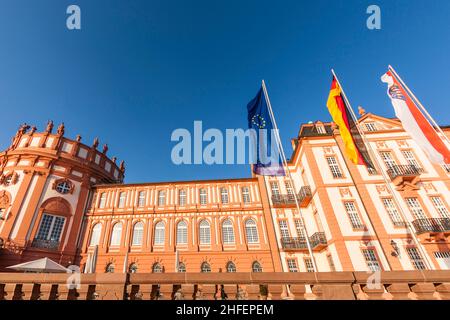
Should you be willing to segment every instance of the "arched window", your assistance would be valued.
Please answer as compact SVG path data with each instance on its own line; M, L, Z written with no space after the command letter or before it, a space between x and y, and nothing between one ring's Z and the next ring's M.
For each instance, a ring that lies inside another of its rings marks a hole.
M110 263L106 266L105 272L108 273L114 273L115 269L114 264Z
M231 261L229 261L226 266L227 272L231 273L236 272L236 268L235 264Z
M137 273L138 268L137 264L133 263L129 266L129 272L132 273Z
M144 228L144 223L140 221L141 222L137 222L134 226L133 231L132 245L137 246L143 245L142 244L143 240Z
M178 267L178 272L181 273L185 273L186 271L186 267L184 263L183 262L179 262Z
M202 220L199 225L199 236L200 244L210 244L211 242L211 236L210 227L210 223L205 219L206 220Z
M211 272L211 268L209 264L207 262L203 262L201 266L201 272L203 273L207 273Z
M90 246L94 246L99 245L100 241L101 232L102 226L100 223L97 223L92 229L91 235Z
M231 221L228 219L227 219L223 221L222 226L222 231L223 243L226 244L231 244L235 242L234 231L233 225Z
M159 264L161 263L154 263L152 268L152 272L155 273L162 273L163 271L163 269L161 265Z
M187 223L183 220L177 224L177 238L176 240L177 244L187 244Z
M165 240L165 225L163 221L159 221L155 226L154 244L156 245L160 245L164 244Z
M258 235L256 222L252 219L248 219L245 223L246 237L248 243L258 243Z
M119 222L114 225L113 228L112 232L110 245L113 246L119 246L121 241L122 227L122 223Z
M254 261L252 265L252 272L261 272L263 271L262 268L261 264L257 261Z

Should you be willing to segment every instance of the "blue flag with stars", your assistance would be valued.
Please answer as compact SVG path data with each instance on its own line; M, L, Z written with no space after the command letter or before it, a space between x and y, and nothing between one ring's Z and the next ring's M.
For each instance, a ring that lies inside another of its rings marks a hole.
M256 158L252 158L253 172L258 175L269 176L284 176L285 172L283 166L279 147L277 143L275 129L271 119L270 114L265 96L263 87L261 87L255 98L249 102L247 106L248 114L248 126L253 132L251 142L253 145L253 149L256 153Z

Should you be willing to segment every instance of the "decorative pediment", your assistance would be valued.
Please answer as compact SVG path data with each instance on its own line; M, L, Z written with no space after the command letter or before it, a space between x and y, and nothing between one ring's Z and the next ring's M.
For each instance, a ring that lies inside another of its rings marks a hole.
M43 203L41 207L44 211L52 213L60 214L65 215L70 215L71 213L71 206L65 199L58 197L55 198L51 198L47 200Z
M402 126L399 120L395 119L391 119L383 117L369 113L367 113L358 120L361 125L362 129L366 132L371 132L391 130L401 130Z

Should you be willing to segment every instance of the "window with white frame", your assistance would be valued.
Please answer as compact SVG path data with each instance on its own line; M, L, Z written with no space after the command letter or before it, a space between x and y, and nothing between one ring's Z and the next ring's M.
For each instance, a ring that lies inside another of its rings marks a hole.
M430 198L436 210L442 218L450 218L450 215L446 206L443 201L441 197L437 196L433 196Z
M101 193L99 201L99 208L101 209L105 208L106 204L106 193L104 192L102 193Z
M245 223L246 236L248 244L249 243L258 243L258 235L257 226L256 222L252 219L248 219Z
M124 192L120 192L119 196L118 207L119 208L124 208L125 204L126 197L126 193Z
M387 151L383 151L379 153L382 159L385 164L386 167L389 171L389 169L393 169L396 165L396 163L393 157L391 152Z
M415 167L416 168L420 168L419 164L416 159L416 158L411 150L402 150L403 157L404 157L408 164Z
M336 158L333 156L327 156L326 159L330 170L332 174L333 178L342 178L343 176L340 168Z
M143 207L145 206L146 196L146 192L144 191L140 191L138 195L138 207Z
M314 272L314 268L311 258L307 257L305 257L304 260L305 265L307 273L308 272Z
M392 198L383 198L382 201L385 208L394 226L404 226L405 224L399 213L395 204Z
M186 190L184 189L180 189L179 192L179 206L185 206L186 204L186 198L187 198L186 194Z
M344 204L346 211L352 226L355 229L364 229L364 225L361 220L358 213L355 202L353 201L345 201Z
M235 241L233 224L232 223L229 219L227 219L223 221L222 226L222 231L223 243L226 244L233 244Z
M155 226L154 243L156 245L163 245L165 242L165 224L163 221L159 221Z
M286 220L279 220L278 222L280 230L281 238L289 238L290 236L288 225Z
M365 259L367 265L370 271L381 271L381 268L376 255L375 251L372 249L363 249L362 252Z
M374 132L377 131L377 127L375 123L376 122L367 122L366 124L365 122L366 130L370 132Z
M99 223L97 223L92 229L90 242L90 246L94 246L99 245L102 227L103 226Z
M228 193L228 189L224 188L222 188L220 189L221 197L221 201L223 204L227 204L229 201Z
M143 242L144 228L144 223L140 221L135 224L133 230L132 245L137 246L141 246Z
M289 272L298 272L298 268L296 259L294 259L290 258L286 260L287 262L287 264Z
M60 182L56 185L56 191L62 194L67 194L71 191L72 187L71 181L65 180Z
M413 197L408 197L410 198L406 198L405 200L409 208L415 219L427 219L427 217L420 204L417 198Z
M243 187L242 188L242 197L243 203L250 203L251 200L250 197L249 187L245 187L247 186Z
M285 186L287 193L289 201L290 200L295 200L294 197L295 197L294 190L290 181L285 181Z
M202 189L201 188L199 192L200 204L202 205L206 205L207 203L207 190L203 188Z
M179 262L178 265L178 272L181 273L185 273L186 271L186 267L184 263L183 262Z
M137 273L138 269L138 267L136 263L132 263L129 267L129 272L132 273Z
M406 249L412 264L416 270L424 270L426 269L425 264L421 256L416 247L410 247Z
M119 246L121 241L122 229L122 223L118 223L114 224L111 236L110 246Z
M252 264L252 272L258 273L263 271L261 264L258 261L254 261Z
M179 244L187 244L187 223L183 220L177 224L177 236L176 243Z
M274 181L271 181L270 184L272 195L273 196L278 196L280 195L278 182Z
M211 272L211 268L209 264L207 262L203 262L201 266L201 272L203 273L207 273Z
M61 236L65 221L64 217L52 215L44 213L42 217L41 223L36 238L38 240L44 240L48 241L59 242Z
M115 269L114 264L112 263L108 263L105 269L106 274L107 273L114 273Z
M154 263L152 267L152 272L155 273L162 273L163 271L163 269L160 263Z
M208 222L209 221L205 219L201 221L199 225L199 236L200 244L210 244L211 242L211 238L210 223Z
M301 219L295 219L294 222L298 238L306 238L305 232L304 230L304 226Z
M229 261L226 266L226 269L228 273L234 273L236 272L236 268L235 264L231 261Z
M165 200L166 198L166 192L164 190L160 190L158 193L158 206L164 206L166 202Z

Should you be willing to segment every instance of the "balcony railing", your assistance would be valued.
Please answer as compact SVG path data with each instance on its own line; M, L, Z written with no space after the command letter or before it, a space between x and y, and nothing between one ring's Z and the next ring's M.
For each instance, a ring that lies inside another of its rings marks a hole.
M292 194L282 195L272 195L272 203L276 206L295 206L295 200L296 198L298 202L301 207L306 207L310 202L312 198L312 194L311 189L309 186L303 186L297 195Z
M398 177L416 177L423 173L423 169L417 167L413 165L392 165L387 171L387 172L389 176L392 180L396 179Z
M418 235L425 233L432 233L449 232L450 234L450 218L432 218L430 219L418 219L413 221L412 224L414 227Z
M31 246L35 248L45 249L54 250L58 250L60 243L59 241L50 240L34 239L32 242Z
M282 237L281 242L282 248L286 250L308 250L307 242L305 237ZM322 231L315 233L309 238L310 240L311 249L317 249L318 247L325 246L327 242L325 235Z

